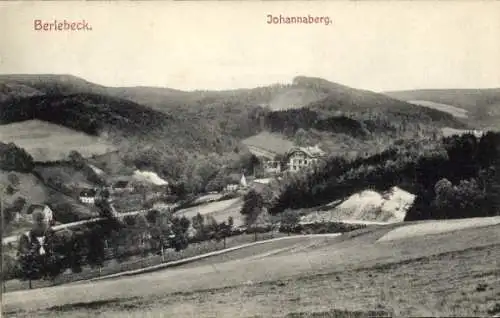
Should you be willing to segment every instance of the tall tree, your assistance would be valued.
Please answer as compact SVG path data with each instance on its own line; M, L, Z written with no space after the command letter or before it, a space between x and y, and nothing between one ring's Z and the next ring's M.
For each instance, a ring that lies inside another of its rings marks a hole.
M246 193L244 197L244 202L240 213L244 216L244 220L247 227L249 227L253 225L257 219L262 210L264 206L264 200L261 194L254 189L252 189Z
M184 249L188 247L188 230L190 226L190 221L184 216L180 218L174 217L171 222L171 227L172 233L169 238L170 246L174 248L177 252Z
M34 236L30 233L27 235L22 235L19 241L18 256L17 256L19 264L19 274L21 280L28 280L30 290L32 287L32 281L42 278L44 274L43 263L43 257L39 254L40 248L39 243Z
M298 213L295 211L287 209L281 215L281 225L280 229L281 231L285 231L289 236L292 231L294 231L300 220Z
M192 219L192 226L193 228L196 232L196 238L201 241L205 240L207 237L207 230L205 226L205 220L204 216L199 213L197 213Z

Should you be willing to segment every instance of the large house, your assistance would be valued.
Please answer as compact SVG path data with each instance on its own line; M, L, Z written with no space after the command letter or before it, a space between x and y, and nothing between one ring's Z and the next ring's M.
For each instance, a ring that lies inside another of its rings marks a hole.
M276 175L286 170L291 172L295 172L307 167L312 166L325 156L325 152L320 149L317 145L312 147L297 147L290 141L284 139L274 134L264 132L247 139L242 142L248 149L259 161L258 168L266 176Z
M317 145L313 147L295 147L290 150L287 154L287 167L289 171L293 172L301 170L302 168L311 166L317 163L319 159L324 158L325 152L321 150Z

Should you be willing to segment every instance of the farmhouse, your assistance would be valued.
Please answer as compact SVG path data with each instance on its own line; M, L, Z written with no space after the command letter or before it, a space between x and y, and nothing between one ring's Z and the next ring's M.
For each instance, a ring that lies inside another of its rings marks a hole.
M132 192L136 189L135 188L132 181L133 181L131 177L122 176L114 178L110 183L111 185L109 189L111 193Z

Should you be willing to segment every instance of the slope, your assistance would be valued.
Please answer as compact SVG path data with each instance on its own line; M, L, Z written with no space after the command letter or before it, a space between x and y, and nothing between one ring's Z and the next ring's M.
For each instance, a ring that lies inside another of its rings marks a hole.
M114 150L115 148L108 142L96 136L92 136L66 127L35 119L26 121L0 125L0 141L4 143L14 142L18 146L27 151L33 158L34 162L46 162L66 160L71 151L77 151L84 157L89 157L95 155L100 155Z
M377 309L389 310L393 316L483 316L494 311L499 284L495 265L500 256L498 229L498 225L389 241L377 242L378 238L391 231L392 227L377 227L325 241L324 237L302 238L302 243L290 239L288 244L269 244L270 253L290 246L290 250L280 255L252 259L238 251L237 259L226 261L216 257L211 264L206 262L200 266L172 269L112 280L47 288L43 293L36 290L8 293L4 295L4 309L8 314L17 316L94 316L118 317L123 315L152 316L168 315L173 316L221 317L248 316L285 316L294 312L326 312L343 309L367 311ZM294 252L296 243L311 247L303 251Z

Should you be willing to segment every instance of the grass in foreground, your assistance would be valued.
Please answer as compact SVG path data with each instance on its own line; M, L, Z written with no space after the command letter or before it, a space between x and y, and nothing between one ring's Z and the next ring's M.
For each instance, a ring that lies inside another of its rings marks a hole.
M314 247L310 252L272 257L252 261L236 260L221 264L191 268L180 268L97 284L80 285L53 291L49 294L43 293L18 295L6 301L9 314L18 317L44 316L51 317L273 317L299 316L326 317L332 313L339 314L345 309L346 317L355 313L386 312L393 316L490 316L500 313L500 273L498 265L500 258L498 226L491 226L463 231L390 242L374 243L383 233L364 231L361 235L325 246Z
M95 278L102 276L110 275L126 271L135 270L164 263L160 255L150 255L145 257L137 256L131 258L120 263L115 260L106 261L101 270L97 268L84 267L82 273L65 273L57 277L53 282L44 280L36 280L32 282L33 288L42 288ZM185 250L177 252L172 249L165 250L165 262L175 261L208 253L225 249L223 241L217 242L213 240L190 244ZM253 242L254 238L254 234L244 234L226 238L226 248L230 248L236 246ZM14 279L5 282L5 292L10 292L28 289L28 282ZM256 236L258 241L262 241L287 235L283 233L275 232L273 233L260 233ZM11 254L15 258L15 248ZM217 257L225 259L224 255Z

